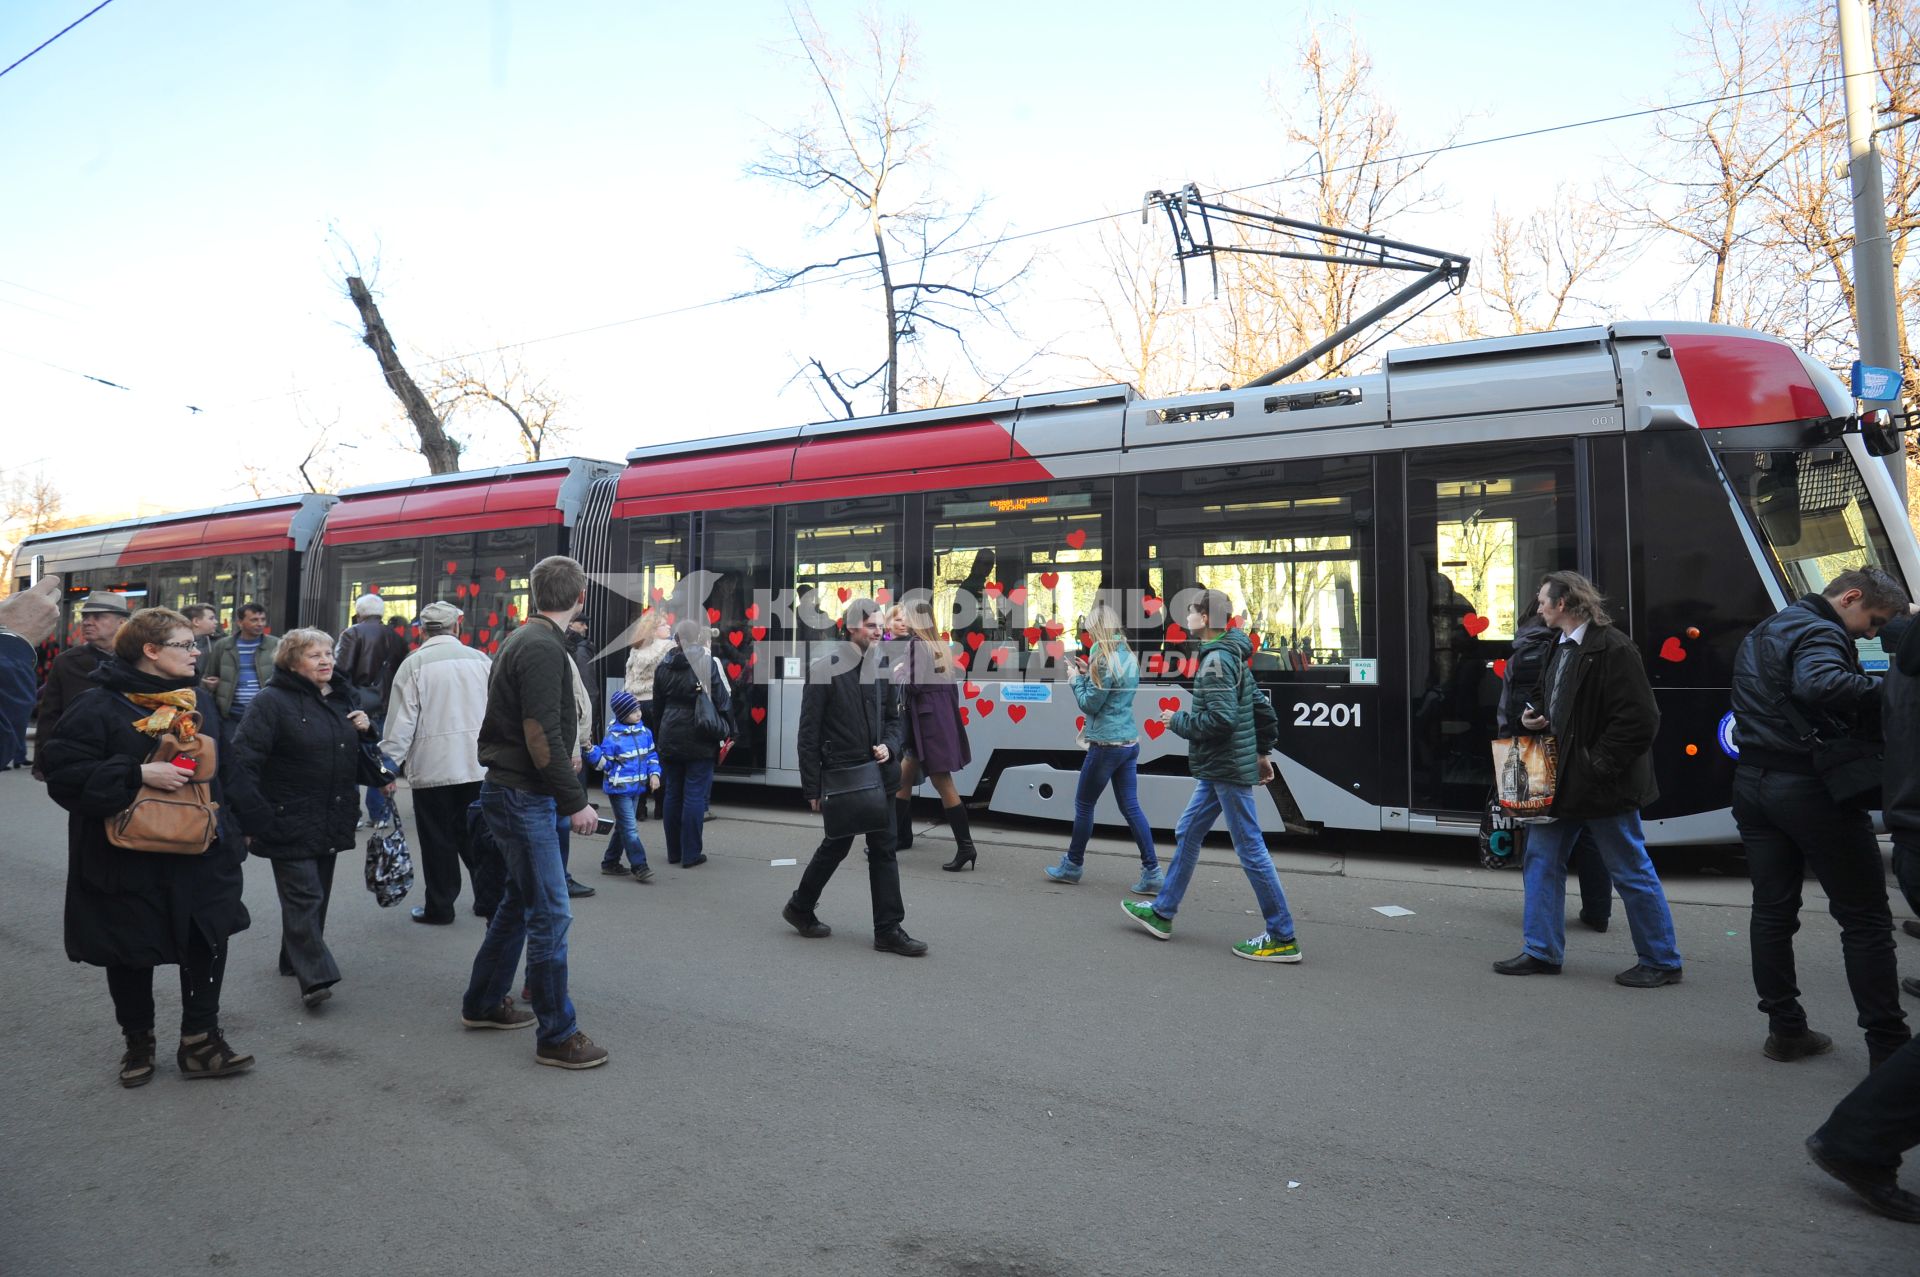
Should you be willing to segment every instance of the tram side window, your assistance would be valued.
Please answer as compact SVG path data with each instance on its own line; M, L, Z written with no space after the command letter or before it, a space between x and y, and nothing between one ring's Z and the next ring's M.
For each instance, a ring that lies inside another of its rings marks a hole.
M1366 609L1373 552L1371 464L1364 458L1264 463L1147 476L1140 481L1139 522L1141 561L1150 596L1131 618L1140 634L1147 672L1178 672L1180 664L1168 658L1196 650L1197 640L1170 628L1183 621L1184 596L1199 589L1220 589L1233 604L1235 622L1255 644L1254 671L1274 678L1345 678L1349 661L1374 653L1374 637Z
M764 680L773 676L773 670L760 670L759 643L751 631L763 614L758 600L771 591L772 510L769 506L744 509L708 512L703 518L704 532L701 561L705 598L686 600L689 612L704 606L704 618L714 632L711 649L733 692L735 743L726 760L725 770L759 770L766 762L766 694ZM762 710L757 719L751 711Z
M957 642L976 649L990 642L1021 650L1057 644L1062 652L1077 646L1076 638L1099 591L1114 588L1107 552L1112 504L1111 484L1102 479L1017 487L970 489L928 495L927 514L931 529L933 607L937 624Z
M171 562L152 565L149 569L149 591L146 605L180 610L189 604L201 601L199 591L199 574L193 563Z
M536 556L535 531L528 529L437 537L428 544L433 600L449 602L463 612L462 643L492 653L497 652L500 643L527 618L530 605L530 572Z
M354 600L370 592L382 598L384 618L390 623L399 620L410 625L424 604L420 588L422 541L410 539L331 547L329 571L335 581L330 611L319 622L336 636L353 621Z
M207 595L202 601L211 603L216 607L220 621L229 633L237 628L237 608L248 602L257 602L267 607L269 616L274 613L269 596L271 585L271 557L266 555L243 555L235 557L221 557L212 560Z
M857 597L886 601L898 596L902 588L902 501L896 496L801 504L785 511L786 543L791 554L795 629L794 637L805 642L833 638L846 603Z
M682 514L635 517L627 521L629 541L626 563L632 582L626 589L628 612L626 624L630 626L647 610L658 608L667 614L675 612L674 596L688 573L690 564L689 534L690 517Z

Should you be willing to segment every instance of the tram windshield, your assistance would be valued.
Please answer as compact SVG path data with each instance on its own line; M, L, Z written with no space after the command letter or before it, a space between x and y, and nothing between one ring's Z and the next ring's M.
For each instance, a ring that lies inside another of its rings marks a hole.
M1882 568L1899 579L1902 575L1884 525L1852 456L1837 447L1820 450L1722 453L1722 464L1737 496L1757 528L1793 594L1816 593L1841 572L1868 566Z

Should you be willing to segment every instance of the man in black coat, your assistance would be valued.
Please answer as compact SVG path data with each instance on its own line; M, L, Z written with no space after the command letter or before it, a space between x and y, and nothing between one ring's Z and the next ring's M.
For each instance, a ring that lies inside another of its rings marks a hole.
M1895 643L1890 632L1886 640L1894 649L1889 669L1882 682L1882 715L1885 743L1884 818L1894 842L1892 862L1896 879L1910 910L1920 917L1920 624L1903 623L1904 632ZM1901 987L1909 995L1920 998L1920 979L1902 978ZM1920 921L1904 920L1901 928L1910 936L1920 939ZM1910 604L1910 614L1920 611L1920 604Z
M897 690L878 670L876 658L880 629L878 605L859 598L849 603L843 617L848 641L809 667L797 739L803 792L814 812L821 810L826 773L875 761L881 773L880 823L865 836L877 950L908 956L924 956L929 946L905 933L891 804L885 800L899 785L899 756L906 730ZM832 932L814 913L821 894L853 844L851 835L823 839L781 915L807 938L824 938Z
M0 770L6 770L25 762L25 735L36 698L35 670L38 648L52 633L58 621L61 578L48 575L30 590L17 592L0 603Z
M79 610L83 643L61 652L53 661L38 700L36 738L38 742L49 742L66 707L94 686L92 674L106 656L111 655L115 635L131 614L125 595L117 593L92 592L82 602ZM44 779L43 771L38 767L36 748L35 778Z
M1871 731L1879 716L1879 682L1863 670L1854 640L1872 637L1909 606L1901 584L1876 567L1836 575L1821 594L1809 594L1754 628L1737 653L1732 680L1735 743L1739 751L1733 802L1753 885L1750 943L1754 983L1770 1029L1762 1051L1770 1059L1790 1062L1831 1051L1832 1038L1810 1029L1799 999L1792 939L1799 926L1802 883L1810 867L1829 898L1829 910L1840 925L1845 970L1873 1064L1892 1056L1911 1036L1899 1001L1898 976L1883 863L1866 807L1836 801L1814 767L1814 746ZM1890 756L1886 775L1896 786L1912 777L1896 771Z
M355 600L355 621L341 634L336 653L338 667L354 688L360 709L368 714L376 740L383 734L395 675L410 651L404 638L384 621L385 604L379 595L370 593ZM394 806L380 787L369 786L366 790L366 820L375 827L392 820Z
M1645 847L1639 811L1657 797L1650 756L1660 716L1636 645L1613 626L1598 590L1578 572L1547 573L1536 596L1540 615L1560 636L1521 721L1528 730L1554 734L1558 767L1550 821L1529 827L1525 861L1524 952L1493 967L1504 975L1560 974L1564 956L1566 863L1583 831L1590 833L1622 902L1638 957L1636 966L1615 976L1616 983L1638 989L1680 983L1683 965L1668 904Z

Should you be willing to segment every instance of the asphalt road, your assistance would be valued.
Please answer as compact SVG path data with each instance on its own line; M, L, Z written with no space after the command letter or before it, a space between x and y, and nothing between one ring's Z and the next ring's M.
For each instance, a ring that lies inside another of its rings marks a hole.
M260 1061L250 1075L192 1086L175 1074L168 1045L178 986L161 977L161 1076L132 1092L112 1081L120 1046L101 972L66 962L60 941L65 819L22 772L0 774L0 948L16 1013L0 1063L0 1272L17 1275L202 1273L936 1274L1897 1273L1915 1272L1920 1232L1870 1215L1805 1161L1800 1142L1866 1068L1830 919L1811 911L1801 934L1802 980L1814 1021L1841 1042L1833 1055L1789 1066L1765 1061L1747 968L1743 882L1704 875L1670 881L1688 978L1680 987L1633 992L1610 981L1634 960L1622 921L1604 936L1574 929L1564 977L1500 979L1487 964L1518 951L1519 884L1436 842L1362 859L1332 841L1280 858L1306 959L1294 967L1237 961L1227 946L1261 928L1229 848L1210 847L1170 944L1151 941L1117 907L1134 870L1119 845L1099 844L1084 886L1058 887L1039 875L1059 850L1046 831L978 826L981 870L943 875L943 834L903 856L909 929L933 946L921 961L871 950L863 864L851 858L821 905L835 937L807 942L780 923L779 908L812 844L793 811L731 806L709 828L709 865L666 868L656 823L642 826L661 872L651 886L612 879L576 909L571 980L583 1027L613 1053L609 1067L576 1074L534 1066L532 1033L463 1032L457 1003L482 924L424 929L359 888L357 856L344 863L329 937L346 975L332 1002L310 1013L274 970L278 920L270 874L248 867L253 928L233 941L223 1027ZM587 881L603 844L575 843Z

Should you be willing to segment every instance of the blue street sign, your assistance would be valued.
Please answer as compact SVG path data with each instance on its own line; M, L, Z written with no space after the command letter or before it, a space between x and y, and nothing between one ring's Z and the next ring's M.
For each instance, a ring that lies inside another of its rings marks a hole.
M1897 398L1902 387L1903 379L1899 370L1866 365L1856 359L1851 366L1851 393L1857 399L1869 401L1889 401Z

